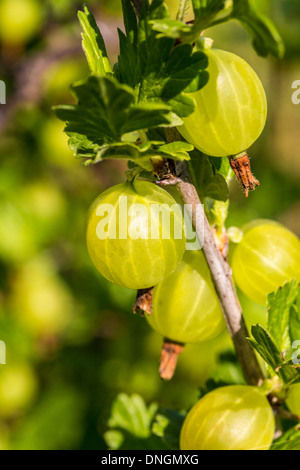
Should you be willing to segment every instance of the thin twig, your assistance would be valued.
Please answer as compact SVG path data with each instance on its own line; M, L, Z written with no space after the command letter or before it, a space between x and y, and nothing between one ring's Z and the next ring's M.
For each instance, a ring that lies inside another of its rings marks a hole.
M264 377L254 352L250 344L247 340L249 334L243 318L242 311L233 283L231 274L231 270L228 264L222 256L217 246L213 233L206 216L204 209L194 185L190 174L188 165L186 161L180 162L175 162L175 175L181 181L176 185L184 203L192 205L192 224L200 244L203 237L203 252L210 270L212 278L224 315L229 333L233 341L238 359L242 368L245 379L248 384L255 385L259 384L263 381ZM175 128L168 128L166 132L168 142L181 139L180 135ZM202 225L204 222L204 238L202 235L203 229Z

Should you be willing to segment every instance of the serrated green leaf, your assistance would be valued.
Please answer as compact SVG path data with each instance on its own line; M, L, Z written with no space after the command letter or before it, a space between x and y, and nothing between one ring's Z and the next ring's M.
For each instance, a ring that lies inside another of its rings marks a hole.
M111 77L98 77L92 76L85 81L75 84L72 88L73 94L78 100L78 105L72 105L58 106L54 108L59 119L67 122L65 132L73 137L74 144L74 133L79 134L78 141L87 141L89 148L95 144L99 146L117 141L121 141L122 136L127 133L158 126L165 125L171 125L174 116L170 114L170 109L167 105L155 103L136 103L134 91L130 87L121 84Z
M182 39L191 34L191 27L188 25L180 21L174 20L168 18L166 19L161 19L153 20L149 23L152 25L152 29L157 32L162 33L157 35L158 38L165 37L176 39L180 38Z
M217 15L227 8L228 1L224 0L192 0L195 17L197 19L204 19L208 23Z
M83 150L77 151L77 155L81 157L90 157L85 163L86 166L92 163L96 164L106 159L126 159L133 162L149 172L153 172L153 167L152 162L157 160L159 158L168 158L181 161L184 160L189 160L189 155L185 147L178 146L177 150L175 145L168 146L169 144L166 145L158 142L153 142L149 141L144 144L137 144L130 142L119 142L98 147L96 145L93 149L93 153L89 153Z
M137 74L137 62L138 60L137 47L138 27L136 15L133 7L130 1L126 0L122 0L123 19L126 35L118 28L120 50L117 67L115 67L116 76L120 81L129 85L134 88L139 80L141 78Z
M180 117L186 117L194 111L195 104L193 99L184 94L199 90L208 82L208 75L206 71L208 60L204 53L199 51L194 52L192 44L181 44L174 47L174 39L165 36L160 37L158 32L153 29L154 25L170 21L166 7L162 0L154 0L150 5L148 1L143 2L143 6L137 26L131 19L132 28L126 27L126 35L119 31L120 45L120 54L118 62L114 69L117 77L123 83L129 84L135 91L139 102L149 102L164 103L170 106L174 114ZM182 23L178 22L182 28L189 28ZM130 23L127 18L126 23ZM126 18L129 14L127 11Z
M195 92L202 88L208 81L209 76L207 71L205 70L208 66L208 59L204 52L200 51L192 53L192 47L188 44L183 44L174 48L167 60L165 67L164 74L161 74L161 77L164 81L163 87L161 92L161 96L168 99L173 98L182 92L188 93Z
M156 415L152 427L152 433L158 437L160 437L165 445L165 448L172 450L176 450L179 449L179 440L181 428L185 417L185 413L180 413L173 410L167 409L160 409Z
M276 345L265 328L258 324L252 326L251 331L253 337L255 341L250 338L249 340L252 345L267 363L271 366L274 371L277 369L278 365L282 364L281 354Z
M276 28L272 22L268 17L257 11L255 4L252 0L233 0L233 9L231 16L239 21L248 31L252 37L253 42L253 46L257 53L265 58L269 53L278 58L282 58L285 51L284 43Z
M278 439L274 441L270 450L300 450L300 430L298 426L292 428L287 431Z
M171 99L168 100L168 104L172 107L174 113L182 118L189 116L190 114L194 112L196 105L195 106L195 101L192 97L187 94L183 93L182 93Z
M122 393L115 400L112 406L111 413L108 423L109 429L105 432L103 437L110 449L131 450L157 450L165 448L161 439L152 434L151 430L153 421L158 408L157 404L153 403L147 406L141 396L134 394L130 396Z
M174 112L181 117L189 115L194 109L194 102L185 94L199 90L208 82L208 72L205 70L208 65L207 55L200 51L192 53L193 47L189 44L183 44L176 47L172 50L173 45L173 41L165 39L159 40L157 38L153 44L152 51L148 51L149 57L144 70L142 84L140 90L140 97L141 101L149 100L152 101L162 101L166 102L172 107Z
M148 408L140 395L134 394L129 396L121 392L116 399L113 404L110 418L107 425L111 428L122 429L127 431L134 435L142 438L149 437L151 432L150 427L155 414L158 408L156 404L152 403Z
M291 346L290 335L290 311L299 293L299 286L297 280L293 280L286 283L275 292L269 294L267 298L268 310L268 329L279 350L282 351Z
M224 202L228 200L229 194L228 186L224 178L221 174L217 174L214 170L209 158L205 155L200 153L198 150L194 150L191 154L191 159L190 166L192 170L193 178L197 188L200 198L203 199L208 197L216 200Z
M251 332L254 339L250 338L248 339L253 347L261 356L286 385L290 385L299 382L300 378L300 369L295 368L295 366L290 362L285 361L284 357L282 353L277 347L267 330L260 325L252 325Z
M159 150L164 153L171 156L175 156L178 154L186 153L191 151L194 149L193 145L186 142L180 141L176 141L160 146Z
M97 74L103 76L112 73L106 50L105 44L103 38L94 18L90 10L85 6L83 11L78 11L78 16L81 26L83 30L82 37L82 46L86 56L90 69L93 74Z

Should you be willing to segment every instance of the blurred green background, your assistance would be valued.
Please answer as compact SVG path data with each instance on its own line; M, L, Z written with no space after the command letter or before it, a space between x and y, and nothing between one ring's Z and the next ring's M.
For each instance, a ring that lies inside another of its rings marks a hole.
M69 150L62 123L55 118L51 106L72 101L69 87L71 83L89 75L84 55L81 49L80 30L76 14L82 3L74 0L0 0L0 78L7 84L7 105L0 105L0 338L6 344L6 365L0 365L0 449L106 449L103 437L112 402L119 392L142 394L145 401L180 410L191 406L197 397L198 387L211 377L217 380L236 381L237 367L221 367L232 348L227 332L207 344L187 346L180 359L174 379L169 383L162 383L157 372L162 339L150 329L142 317L132 315L135 292L108 283L94 269L88 257L85 245L85 215L90 204L99 193L111 185L124 181L125 164L114 161L83 168ZM259 74L268 95L269 111L267 126L262 136L250 152L254 174L261 181L261 187L245 199L239 185L234 182L231 187L231 204L228 225L240 225L255 218L277 219L300 236L300 107L291 102L293 80L300 79L300 4L298 0L258 0L259 5L275 22L286 43L286 56L282 61L258 58L252 48L248 34L234 22L212 29L206 33L215 40L215 46L235 52L247 60ZM111 62L117 58L117 26L122 27L120 0L91 0L86 3L92 9L105 38ZM266 310L241 296L247 322L265 322Z

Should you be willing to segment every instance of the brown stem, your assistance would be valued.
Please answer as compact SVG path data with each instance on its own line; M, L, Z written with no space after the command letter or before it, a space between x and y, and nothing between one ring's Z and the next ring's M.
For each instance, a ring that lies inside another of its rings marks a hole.
M159 371L160 377L164 380L171 380L174 374L176 367L179 354L183 351L184 344L171 341L172 340L165 339L163 345L161 354Z
M229 333L233 341L238 359L241 365L245 379L248 384L255 385L259 384L263 381L264 377L253 349L247 339L249 334L243 318L242 311L233 283L231 274L231 270L228 264L222 256L218 248L212 231L197 192L191 178L187 161L175 162L175 175L179 178L180 182L176 185L184 203L192 205L192 224L197 236L199 242L203 241L203 252L210 270L212 278L223 312ZM177 140L182 140L176 128L168 128L166 132L168 143ZM202 234L204 227L204 238Z
M145 289L141 289L137 291L137 295L135 303L133 307L133 312L134 314L144 312L146 312L149 316L152 312L152 295L153 287Z

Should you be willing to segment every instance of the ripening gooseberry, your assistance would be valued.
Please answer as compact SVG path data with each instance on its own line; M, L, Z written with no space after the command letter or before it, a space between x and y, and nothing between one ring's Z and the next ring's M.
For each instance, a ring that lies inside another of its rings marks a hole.
M196 343L210 340L220 334L225 327L225 323L219 301L212 282L210 272L204 257L202 251L187 251L175 271L156 286L153 291L153 306L151 315L146 315L146 319L152 328L167 339L181 343Z
M202 89L189 95L193 97L196 103L196 109L191 115L183 119L184 124L177 128L184 138L205 154L213 156L222 156L236 155L246 150L257 140L264 128L267 114L267 103L264 89L258 76L246 61L234 54L226 51L215 49L206 49L205 52L208 56L209 64L207 70L209 74L209 81Z
M107 279L116 284L133 289L140 289L154 286L175 270L185 251L185 240L183 219L181 211L175 201L167 192L151 183L144 181L136 180L113 186L98 196L89 210L87 228L87 246L90 257L97 270Z
M268 450L272 442L275 430L275 422L272 409L266 397L256 386L234 385L216 389L204 396L188 413L182 426L180 437L180 450Z
M277 290L284 282L293 278L300 281L300 241L292 232L280 224L271 220L258 219L247 225L243 228L244 234L241 241L234 250L232 257L232 270L235 281L240 289L251 299L256 302L264 305L266 302L266 296L270 293Z

